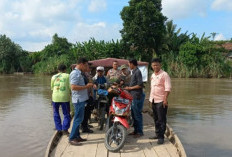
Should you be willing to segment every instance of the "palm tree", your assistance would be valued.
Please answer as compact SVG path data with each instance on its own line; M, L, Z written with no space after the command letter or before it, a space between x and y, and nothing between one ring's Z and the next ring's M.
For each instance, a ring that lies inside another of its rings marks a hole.
M210 33L212 35L213 41L218 33L214 32Z
M189 32L181 33L180 35L181 29L182 28L177 29L177 25L172 23L174 22L172 20L165 22L166 32L166 36L165 34L163 49L164 47L165 51L170 52L172 51L173 52L177 55L179 53L179 49L181 45L189 40L189 35L186 34Z

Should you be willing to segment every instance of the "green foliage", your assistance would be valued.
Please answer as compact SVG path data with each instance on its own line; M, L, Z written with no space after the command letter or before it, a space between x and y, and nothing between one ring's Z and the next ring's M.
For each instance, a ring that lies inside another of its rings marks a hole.
M28 52L24 51L22 51L22 53L19 58L19 65L21 69L21 71L26 72L30 72L31 70L32 62Z
M124 52L123 47L121 42L117 40L116 43L113 39L111 42L97 41L93 38L91 38L88 42L78 43L76 43L73 47L72 52L75 58L77 58L80 56L84 56L88 58L89 60L93 60L98 59L111 57L116 58L123 58L125 57L125 53L122 52Z
M134 50L135 56L140 56L140 59L145 60L150 60L150 56L153 56L154 53L161 53L158 51L161 44L161 42L165 32L165 28L164 23L165 22L167 18L162 14L161 9L162 11L161 4L161 0L130 0L129 2L129 6L125 6L121 12L121 17L123 21L123 29L119 32L121 32L123 42L126 43L125 45L136 50L135 52Z
M181 46L179 54L176 58L174 52L170 52L169 54L164 54L161 56L163 61L163 67L171 76L176 77L199 77L214 78L229 77L232 71L231 66L229 63L222 54L223 54L224 50L215 46L215 43L208 40L208 37L204 38L204 34L200 39L195 36L192 38L193 40L186 43Z
M31 71L38 74L53 74L57 72L57 66L61 63L65 64L68 67L75 62L80 57L86 57L90 60L112 57L127 59L133 57L139 59L147 58L148 61L152 58L146 50L142 55L137 47L129 46L129 43L123 40L117 41L112 40L108 42L102 41L97 41L93 38L85 42L73 44L69 43L66 38L60 38L56 33L53 37L52 43L46 46L42 51L31 53L22 50L20 46L14 43L4 35L0 35L0 73L11 73L16 71L23 72ZM162 41L161 49L164 53L157 56L162 58L162 68L166 71L173 77L202 77L213 78L230 77L232 70L232 62L223 56L227 51L220 46L225 42L212 41L203 34L199 39L195 33L189 34L185 33L180 34L180 29L176 29L176 26L170 21L166 23L166 34ZM71 71L69 67L67 72Z
M181 28L177 29L177 25L172 23L174 22L172 20L165 22L166 32L166 33L163 39L162 45L162 49L163 53L167 53L171 52L174 53L175 56L177 56L179 52L180 46L190 40L190 35L186 34L189 32L181 33Z
M41 54L43 53L39 52L33 52L29 54L29 56L33 65L36 64L36 63L41 61L42 59Z
M72 48L73 44L69 43L67 39L65 38L58 37L57 33L53 36L52 43L48 45L40 52L35 52L31 54L30 53L30 58L33 64L32 69L34 73L48 74L52 74L57 72L57 66L61 63L65 64L68 68L73 63L75 63L75 59L73 54L72 52Z
M28 53L22 50L22 48L18 45L13 42L12 42L10 38L6 37L6 35L0 35L0 73L12 73L16 71L19 72L23 71L24 72L29 71L30 69L30 64L31 64L29 59L27 59L28 57Z
M67 72L69 72L72 70L69 68L71 64L69 63L75 63L71 61L73 61L73 60L69 55L65 54L64 55L51 57L48 58L44 61L39 62L32 66L33 72L37 74L53 74L57 72L57 69L58 65L62 63L68 67L67 70Z
M52 43L46 46L42 51L40 56L41 58L41 60L45 60L50 57L63 55L65 54L69 54L71 52L72 44L68 42L69 41L65 38L58 37L58 35L56 34L53 36Z
M187 42L187 43L181 46L180 48L180 52L179 56L182 63L183 62L186 66L191 67L196 66L198 64L200 55L202 49L200 45L193 44L189 42Z

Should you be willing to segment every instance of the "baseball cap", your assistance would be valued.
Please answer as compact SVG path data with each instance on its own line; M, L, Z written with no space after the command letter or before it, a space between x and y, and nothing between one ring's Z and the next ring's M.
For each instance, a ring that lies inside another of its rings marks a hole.
M98 71L104 71L104 67L100 66L99 66L95 69Z
M128 68L127 65L123 64L125 65L121 65L120 70L124 70L122 69Z

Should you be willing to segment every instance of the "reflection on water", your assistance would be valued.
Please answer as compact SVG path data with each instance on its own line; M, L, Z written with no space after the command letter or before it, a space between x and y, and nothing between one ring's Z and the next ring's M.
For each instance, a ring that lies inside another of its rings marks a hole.
M0 90L0 128L0 150L1 154L4 154L4 157L11 157L15 156L20 157L36 157L43 156L48 142L50 138L53 133L52 109L50 105L50 77L21 76L13 75L8 75L6 76L0 76L0 81L1 85Z
M216 79L172 79L173 88L169 100L168 122L173 128L182 142L189 157L200 157L204 156L211 157L232 157L232 134L231 136L232 128L231 122L232 116L232 80ZM1 154L5 154L4 157L40 157L44 155L46 147L50 138L53 133L53 128L52 109L50 103L51 94L50 87L50 76L38 76L30 75L22 76L6 75L4 76L0 75L0 133L0 150Z
M168 114L168 122L173 128L181 140L184 146L188 156L193 157L205 156L214 157L222 156L225 157L232 157L232 134L231 136L232 128L231 122L232 116L232 80L216 79L172 79L173 89L169 99L170 106Z

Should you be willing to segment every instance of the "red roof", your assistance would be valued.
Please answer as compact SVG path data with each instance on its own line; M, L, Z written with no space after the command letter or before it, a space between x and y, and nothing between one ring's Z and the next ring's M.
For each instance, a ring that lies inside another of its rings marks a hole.
M228 42L222 45L222 47L223 47L227 50L232 50L232 43L230 42Z
M106 67L112 67L113 62L116 61L117 61L119 66L123 65L124 64L128 64L128 60L124 59L110 58L105 58L107 59L102 59L89 61L89 63L92 63L91 67L103 66ZM148 65L148 62L144 62L138 61L138 65L141 66L146 65L144 66Z

